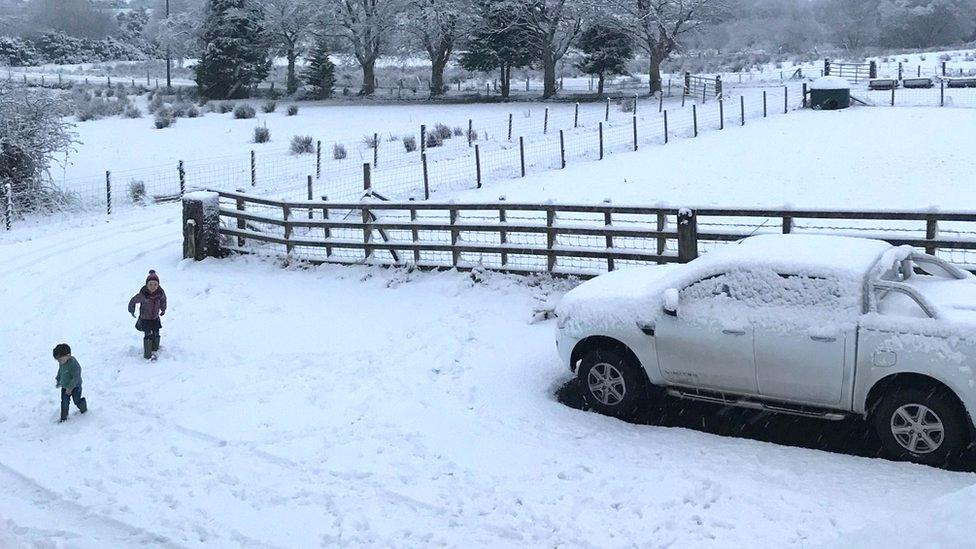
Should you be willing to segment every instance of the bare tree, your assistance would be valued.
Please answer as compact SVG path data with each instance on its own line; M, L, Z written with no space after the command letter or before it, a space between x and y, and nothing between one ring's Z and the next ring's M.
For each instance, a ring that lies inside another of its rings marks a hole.
M467 17L465 15L466 0L409 0L406 9L406 29L411 38L426 51L431 60L430 96L436 96L444 92L444 72Z
M298 80L295 67L297 59L304 51L313 26L318 8L316 0L261 0L260 4L265 20L265 26L271 39L283 52L287 60L287 80L286 89L289 94L295 93L298 88Z
M544 98L552 97L556 92L556 66L580 34L584 17L592 8L592 2L588 0L534 0L529 2L528 9L518 10L525 18L523 25L530 30L526 37L537 42L533 49L538 51L544 74Z
M711 21L716 19L726 8L725 0L617 0L620 16L626 18L634 35L635 42L649 57L650 89L651 94L661 90L661 79L660 68L662 63L681 47L681 41L689 35L701 30Z
M339 30L339 36L351 45L353 53L363 72L363 80L360 95L372 95L376 88L375 65L378 58L392 43L397 27L399 17L405 4L405 0L327 0L331 8L329 15L331 22Z
M859 50L867 45L876 43L879 36L878 13L879 3L875 0L824 0L819 6L821 13L821 18L830 36L835 44L848 50Z

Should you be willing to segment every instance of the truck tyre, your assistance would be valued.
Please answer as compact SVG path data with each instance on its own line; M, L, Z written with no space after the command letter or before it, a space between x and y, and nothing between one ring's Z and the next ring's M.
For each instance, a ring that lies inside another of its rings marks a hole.
M586 353L582 358L578 373L581 382L584 399L591 408L602 414L624 419L631 419L637 411L647 395L647 383L646 376L637 362L627 354L615 349L595 349Z
M896 387L882 397L873 414L874 426L888 455L893 459L940 467L952 464L966 447L968 440L966 416L953 395L943 389L922 387Z

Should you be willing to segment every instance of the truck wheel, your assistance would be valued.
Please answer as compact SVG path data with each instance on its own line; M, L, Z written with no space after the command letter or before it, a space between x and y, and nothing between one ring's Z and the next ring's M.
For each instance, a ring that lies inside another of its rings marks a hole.
M633 417L646 395L647 384L646 377L639 364L625 354L613 349L594 349L585 354L579 367L578 376L581 381L585 400L593 409L602 414L627 419Z
M874 426L888 455L894 459L941 467L952 463L961 453L967 444L968 432L965 421L965 415L954 398L944 390L932 388L907 387L893 389L881 399L873 415Z

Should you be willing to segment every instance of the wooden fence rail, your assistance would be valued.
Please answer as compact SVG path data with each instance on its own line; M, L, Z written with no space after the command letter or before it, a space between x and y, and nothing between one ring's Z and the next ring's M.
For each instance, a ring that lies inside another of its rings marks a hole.
M510 272L532 272L589 276L630 265L687 262L708 249L755 234L769 233L840 234L882 239L896 245L911 245L970 269L976 267L976 212L886 211L852 211L801 209L661 208L611 204L485 203L379 202L280 201L231 192L213 192L220 221L218 230L223 252L266 253L314 263L413 265L424 268L489 269Z

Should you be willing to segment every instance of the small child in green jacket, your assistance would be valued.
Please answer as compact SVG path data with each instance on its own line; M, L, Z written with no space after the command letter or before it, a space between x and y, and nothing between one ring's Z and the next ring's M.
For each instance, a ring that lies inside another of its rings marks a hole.
M59 423L68 420L69 401L73 400L80 413L84 414L87 410L87 404L86 399L82 397L82 387L81 368L76 359L72 356L70 347L63 343L57 345L53 351L53 355L59 364L59 368L56 378L56 386L61 388L61 406Z

